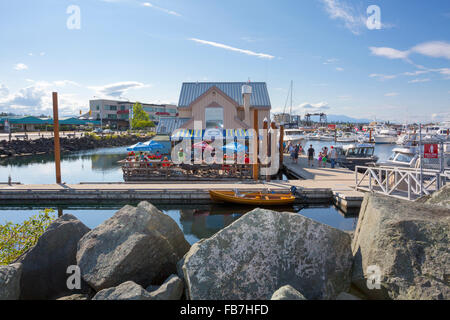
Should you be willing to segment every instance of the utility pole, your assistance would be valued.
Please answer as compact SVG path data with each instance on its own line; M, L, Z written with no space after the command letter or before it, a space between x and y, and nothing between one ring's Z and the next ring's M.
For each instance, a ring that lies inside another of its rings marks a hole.
M253 173L253 177L255 181L259 181L259 175L258 154L259 138L258 127L258 109L254 108L253 123L253 127L255 136L254 138L253 155L254 153Z
M54 140L54 151L55 163L56 179L56 183L59 184L61 183L61 178L60 157L60 149L59 128L58 107L58 97L57 92L53 92L52 96L53 100L53 118Z
M423 194L423 167L422 148L422 126L420 122L419 124L419 152L420 170L420 196L424 195Z

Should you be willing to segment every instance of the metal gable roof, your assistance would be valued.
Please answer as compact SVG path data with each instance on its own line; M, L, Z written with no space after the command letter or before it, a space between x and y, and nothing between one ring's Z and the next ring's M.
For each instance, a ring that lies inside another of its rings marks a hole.
M215 86L240 105L243 106L242 89L242 85L248 85L252 87L252 92L250 102L251 107L271 107L270 100L266 84L265 82L195 82L193 83L184 83L183 82L178 105L180 107L187 107L194 101L212 87Z

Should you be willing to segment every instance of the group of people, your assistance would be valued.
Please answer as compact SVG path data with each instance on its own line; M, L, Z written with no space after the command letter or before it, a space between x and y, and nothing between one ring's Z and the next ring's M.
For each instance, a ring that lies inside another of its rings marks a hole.
M126 160L128 162L140 162L143 167L148 167L152 165L150 162L151 161L157 160L161 160L162 164L163 167L167 167L171 164L166 155L164 158L164 160L159 150L155 154L150 154L146 152L142 152L136 153L134 151L130 151L132 152L129 152Z
M296 145L290 144L292 145L289 145L288 149L291 159L293 163L298 163L298 158L300 156L298 155L303 153L303 147L299 144L294 144Z
M335 168L337 161L338 156L336 150L332 145L329 152L328 147L324 146L318 155L317 162L318 160L317 166L325 168L329 159L331 164L331 168ZM290 145L288 149L292 162L293 163L298 163L298 156L303 153L303 147L299 144L294 145ZM308 167L314 167L314 162L315 150L312 143L306 152L308 159Z
M232 154L234 155L228 155L225 153L221 156L223 156L222 162L218 156L215 151L212 151L207 159L204 159L206 163L214 163L219 164L230 161L234 161L234 163L239 164L250 164L250 159L248 154L247 153L243 154L242 152L234 153ZM186 154L182 148L180 148L178 152L178 162L179 160L181 164L186 162ZM194 162L197 156L199 159L203 159L203 155L196 154L194 150L193 154L194 160L193 158Z

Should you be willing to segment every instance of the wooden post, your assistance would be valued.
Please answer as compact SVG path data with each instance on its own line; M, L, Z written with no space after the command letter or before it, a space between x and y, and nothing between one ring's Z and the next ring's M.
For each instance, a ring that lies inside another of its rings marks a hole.
M254 108L254 115L253 128L255 132L253 152L254 154L254 158L255 162L253 164L253 177L256 182L259 178L259 174L258 155L259 138L258 125L258 110Z
M56 183L59 184L61 183L61 178L60 157L60 147L59 130L58 109L58 99L57 92L53 92L52 96L53 100L53 118L54 140L54 151L55 163L56 179Z
M371 127L369 134L369 143L373 142L372 141L372 129Z
M284 137L284 125L282 124L280 124L280 140L279 145L280 161L279 160L280 166L280 170L283 164L284 146L283 147Z
M264 119L263 124L263 131L265 136L266 142L266 154L267 158L269 157L270 147L270 137L268 129L268 120L266 119ZM270 179L269 175L266 175L266 180L269 181ZM266 166L268 165L266 164L265 164Z

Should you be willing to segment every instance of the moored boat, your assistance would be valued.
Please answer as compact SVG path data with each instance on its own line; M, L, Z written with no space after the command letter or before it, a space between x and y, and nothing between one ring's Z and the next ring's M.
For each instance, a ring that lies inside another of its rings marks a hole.
M279 193L257 192L242 192L228 191L210 190L209 192L211 200L218 202L222 202L239 204L246 205L262 206L281 205L287 205L291 204L295 201L295 197L290 193Z

